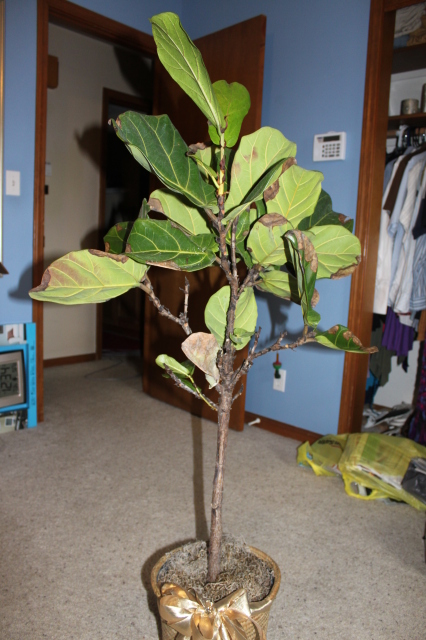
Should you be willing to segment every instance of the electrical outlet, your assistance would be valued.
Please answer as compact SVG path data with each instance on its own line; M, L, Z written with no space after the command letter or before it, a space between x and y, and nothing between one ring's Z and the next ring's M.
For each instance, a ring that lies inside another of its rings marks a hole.
M273 390L279 391L281 392L285 392L286 372L285 370L280 370L280 378L273 378Z

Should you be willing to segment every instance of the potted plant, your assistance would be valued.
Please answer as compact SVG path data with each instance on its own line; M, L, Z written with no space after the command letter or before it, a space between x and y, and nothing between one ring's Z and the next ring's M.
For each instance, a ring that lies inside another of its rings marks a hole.
M298 167L295 158L297 146L277 130L266 126L238 141L242 122L251 104L248 92L241 84L222 81L212 84L199 52L182 27L176 14L164 13L151 18L159 58L172 77L193 100L205 116L211 143L187 146L167 115L151 116L128 111L111 123L118 136L141 165L155 174L165 187L153 192L148 202L144 201L137 221L117 224L105 236L105 251L85 250L72 252L54 262L44 273L41 284L29 292L33 299L68 304L100 303L136 287L143 290L161 314L182 327L184 339L181 346L186 359L181 362L161 353L156 361L170 381L189 392L218 412L218 444L213 489L206 583L215 584L221 571L222 509L226 445L232 404L241 392L241 381L257 358L272 352L298 348L314 342L330 348L360 353L369 352L347 328L338 324L326 330L319 330L320 315L314 308L320 298L314 284L321 278L337 279L351 274L360 261L361 245L352 232L353 222L333 211L330 196L321 189L323 174ZM160 597L160 612L167 624L162 628L166 638L178 634L212 638L224 627L234 638L235 629L249 637L255 627L261 636L266 629L268 603L248 603L245 590L239 590L214 605L189 592L187 585L157 584L157 575L164 563L163 559L154 571L154 587ZM213 293L205 307L206 332L192 333L190 325L190 291L186 280L181 312L177 317L162 305L148 276L151 266L189 272L208 268L219 265L228 283ZM258 350L259 335L255 288L300 305L303 324L302 335L290 343L283 331L271 346ZM203 392L195 379L195 370L201 371L218 394L217 403ZM243 363L235 365L236 353L251 343ZM274 595L279 585L279 571L272 561L275 577ZM156 219L150 217L151 210L157 212Z

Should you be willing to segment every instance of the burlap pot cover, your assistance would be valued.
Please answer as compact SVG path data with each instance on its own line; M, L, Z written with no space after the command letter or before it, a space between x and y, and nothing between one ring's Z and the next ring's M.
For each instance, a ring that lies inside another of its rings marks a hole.
M274 573L274 582L270 592L266 598L259 602L253 603L255 607L259 608L259 611L252 611L252 617L260 626L266 636L269 617L270 606L277 595L280 586L281 574L278 565L268 555L257 549L249 546L250 551L268 564L272 569ZM158 600L161 595L160 588L157 582L157 577L160 570L163 565L170 556L170 552L161 558L154 566L151 573L151 585ZM174 640L178 636L178 632L168 625L165 621L161 620L162 632L162 640ZM245 633L248 640L257 640L257 633L253 624L249 620L241 622ZM180 547L174 551L180 551Z

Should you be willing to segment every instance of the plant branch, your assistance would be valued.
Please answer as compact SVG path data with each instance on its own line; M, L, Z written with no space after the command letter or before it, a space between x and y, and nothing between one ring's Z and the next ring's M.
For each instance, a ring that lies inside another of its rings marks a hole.
M316 333L313 331L301 336L292 343L287 343L283 345L282 341L288 333L285 331L281 332L276 341L271 345L258 352L256 350L260 334L261 328L259 328L255 335L254 343L247 357L238 369L235 371L233 379L235 384L243 375L247 374L253 363L254 359L275 351L286 350L290 349L293 350L307 343L314 342Z
M187 314L189 290L189 282L185 277L185 295L184 312L177 317L172 314L169 309L164 306L154 292L152 284L148 276L146 274L139 286L148 296L160 314L179 324L187 335L191 335L192 331L189 326Z
M236 401L238 397L242 395L244 389L244 385L242 384L239 391L238 391L236 395L233 396L232 400L232 404Z
M188 387L166 364L165 369L167 373L173 380L178 387L201 399L213 410L218 411L218 407L216 403L207 398L198 388L195 384L192 378L189 378L194 386L194 389Z
M231 255L232 273L234 279L238 277L237 271L236 252L236 231L238 223L239 217L238 215L232 223L231 230Z
M257 282L259 280L260 274L264 269L260 264L255 264L248 272L238 292L239 297L245 289L249 287L253 287Z

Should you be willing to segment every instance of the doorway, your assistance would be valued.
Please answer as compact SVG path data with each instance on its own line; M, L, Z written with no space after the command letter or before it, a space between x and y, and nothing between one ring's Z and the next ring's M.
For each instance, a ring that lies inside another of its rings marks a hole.
M155 56L155 47L153 38L149 35L64 0L38 0L37 69L36 120L36 141L34 200L33 279L34 287L40 282L44 269L45 213L45 176L47 113L47 83L49 27L50 23L111 44L147 57L152 60ZM33 319L37 327L37 379L38 401L38 421L43 421L44 413L43 363L44 355L44 320L43 303L33 302ZM93 351L96 352L96 340L95 338Z

